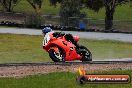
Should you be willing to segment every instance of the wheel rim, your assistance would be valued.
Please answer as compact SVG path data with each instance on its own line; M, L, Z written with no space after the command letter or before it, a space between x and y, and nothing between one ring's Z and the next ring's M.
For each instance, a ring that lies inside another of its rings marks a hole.
M83 58L90 60L91 60L91 55L89 51L85 50L86 51L82 53Z
M90 53L87 51L86 50L85 57L86 58L90 58Z
M54 52L55 57L59 59L61 62L63 58L60 52L61 51L57 52Z

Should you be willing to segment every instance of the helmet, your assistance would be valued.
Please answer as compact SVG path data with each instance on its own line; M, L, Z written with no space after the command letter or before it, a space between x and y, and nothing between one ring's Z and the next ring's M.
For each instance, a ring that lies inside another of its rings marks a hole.
M49 27L44 27L46 28L42 29L42 32L45 34L52 31L53 30Z

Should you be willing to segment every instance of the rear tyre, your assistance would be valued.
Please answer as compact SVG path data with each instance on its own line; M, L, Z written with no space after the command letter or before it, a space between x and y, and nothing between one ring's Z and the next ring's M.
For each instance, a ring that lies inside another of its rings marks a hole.
M55 52L52 48L49 52L49 55L52 60L52 61L57 62L64 62L65 60L64 59L64 55L63 55L61 50L60 50L57 52Z
M91 50L89 50L84 46L79 46L79 51L82 57L82 60L81 58L82 62L88 61L92 61L92 55L90 51Z

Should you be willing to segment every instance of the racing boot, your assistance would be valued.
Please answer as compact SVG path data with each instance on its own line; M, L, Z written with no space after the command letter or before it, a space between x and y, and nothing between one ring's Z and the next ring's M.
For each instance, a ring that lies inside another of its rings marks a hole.
M80 49L79 44L76 43L76 42L72 43L76 46L75 48L77 53L80 54Z

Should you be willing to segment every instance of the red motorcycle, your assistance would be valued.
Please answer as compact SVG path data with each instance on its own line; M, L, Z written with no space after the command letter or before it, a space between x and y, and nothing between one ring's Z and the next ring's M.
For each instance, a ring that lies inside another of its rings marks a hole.
M65 37L66 36L59 37L57 38L52 35L52 33L47 33L44 38L43 43L43 49L47 51L48 52L51 59L55 62L63 62L68 61L79 60L83 62L84 61L92 61L92 55L90 51L84 46L80 46L79 44L79 49L80 50L76 51L76 46L71 42L66 40ZM76 42L78 42L80 38L78 37L80 36L73 36L73 37Z

